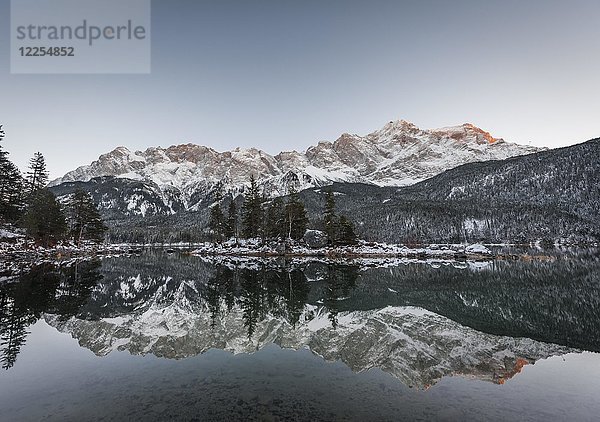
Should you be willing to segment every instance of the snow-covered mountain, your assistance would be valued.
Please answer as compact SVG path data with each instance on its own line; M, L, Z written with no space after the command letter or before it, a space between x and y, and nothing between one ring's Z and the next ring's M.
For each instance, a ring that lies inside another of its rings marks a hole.
M344 134L334 142L321 142L303 152L282 152L274 156L254 148L220 152L208 147L191 144L178 145L165 148L155 147L133 152L124 147L117 148L88 165L80 167L51 182L52 187L68 182L86 182L102 176L112 176L141 182L158 195L178 204L176 208L193 209L198 207L199 199L221 182L226 190L234 194L243 191L252 173L271 196L285 195L291 184L298 190L326 185L335 182L358 182L384 186L405 186L424 180L451 168L470 162L503 159L514 156L537 152L540 148L505 142L470 124L423 131L410 122L401 120L388 123L381 129L364 136ZM165 203L171 214L177 211Z

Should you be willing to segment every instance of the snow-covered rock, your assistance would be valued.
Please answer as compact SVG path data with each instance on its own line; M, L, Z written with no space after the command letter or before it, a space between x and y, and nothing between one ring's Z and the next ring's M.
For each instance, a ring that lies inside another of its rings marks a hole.
M467 246L465 249L466 252L472 254L480 254L491 255L491 251L486 247L484 245L478 244L474 244Z
M324 232L317 230L307 230L304 236L303 235L303 240L309 248L314 248L316 249L325 247L327 244L327 236Z
M175 145L167 148L155 147L133 152L123 146L101 156L91 164L80 167L51 182L52 187L66 182L85 181L104 176L111 176L139 181L155 187L162 192L166 213L174 214L180 209L193 209L198 206L198 197L204 197L218 184L222 184L225 191L235 195L244 191L252 174L256 177L269 196L285 195L291 185L297 190L328 185L334 182L358 182L386 186L403 186L415 183L462 164L476 161L495 160L536 152L539 148L506 142L470 124L431 130L423 130L408 122L401 120L388 123L381 129L364 136L343 134L334 142L320 142L303 152L282 152L274 156L254 148L220 152L208 147L193 144ZM108 209L112 206L109 199L102 206ZM145 215L148 210L139 210L138 214Z
M24 234L16 231L17 230L9 230L0 228L0 241L8 240L10 241L22 238L24 237Z

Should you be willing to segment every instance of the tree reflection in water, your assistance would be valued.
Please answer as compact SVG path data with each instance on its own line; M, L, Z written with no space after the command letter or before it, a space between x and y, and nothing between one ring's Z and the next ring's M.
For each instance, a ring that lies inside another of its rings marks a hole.
M52 316L53 323L70 320L75 322L98 321L118 317L143 334L149 320L140 318L147 312L160 324L161 312L171 308L172 323L180 329L175 336L193 329L195 334L215 338L236 332L224 333L222 322L231 319L224 331L233 330L231 321L239 321L242 337L261 343L258 333L270 332L260 324L283 322L294 330L304 330L314 320L313 328L318 330L324 322L338 331L326 340L333 342L343 327L340 316L362 311L372 314L389 307L416 307L428 310L479 332L516 338L526 338L593 351L600 351L600 259L595 255L583 257L565 257L546 262L493 262L477 265L447 262L442 265L424 262L389 265L358 266L340 262L216 259L171 255L155 251L148 251L138 257L108 257L101 261L88 261L61 268L43 264L15 281L0 283L0 362L6 370L13 366L28 334L28 327L46 314Z
M250 339L255 332L257 324L269 315L286 320L292 327L296 327L305 311L311 287L304 272L300 269L272 268L263 263L256 268L250 268L220 266L209 280L203 294L211 314L213 328L217 319L222 318L237 305L243 310L243 320ZM325 281L327 285L325 302L333 328L337 326L338 301L348 296L355 286L359 267L333 264L328 266Z
M76 263L69 267L57 268L48 264L38 266L28 273L21 276L18 282L4 283L0 284L0 360L3 369L9 369L14 365L21 348L25 343L28 333L27 328L41 318L43 313L52 313L67 319L78 314L79 310L87 301L93 289L103 277L100 271L101 265L100 261L87 261L80 263Z

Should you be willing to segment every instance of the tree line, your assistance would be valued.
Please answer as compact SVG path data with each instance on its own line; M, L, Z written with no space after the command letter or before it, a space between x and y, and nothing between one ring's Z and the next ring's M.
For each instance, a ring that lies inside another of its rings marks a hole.
M0 124L0 223L7 223L24 228L28 237L43 246L52 246L63 240L72 240L78 245L87 240L101 243L108 231L90 193L80 189L61 196L61 202L47 187L49 177L44 156L38 151L31 159L26 173L22 174L16 165L10 161L2 143L5 135ZM270 198L260 188L252 174L249 187L243 196L243 202L234 198L224 199L221 183L214 189L213 202L209 209L208 226L210 237L215 244L230 239L258 239L263 243L273 240L301 240L306 233L309 223L305 206L295 188L290 186L286 197ZM324 222L317 218L313 223L325 233L327 246L350 245L356 243L357 237L352 222L344 215L337 215L334 194L326 190L326 199L323 210ZM207 220L197 222L193 229L201 237ZM146 239L147 234L145 229L140 235ZM123 230L114 227L121 235Z
M64 203L60 203L54 194L46 188L49 180L45 159L42 153L36 152L30 161L27 172L23 175L15 164L10 161L8 152L4 149L2 142L6 135L0 124L0 222L12 224L25 229L28 237L34 240L38 244L45 246L51 246L62 240L73 240L78 246L85 240L97 242L103 241L107 228L104 224L90 194L81 190L75 192Z
M296 190L293 186L288 187L288 196L269 199L261 192L255 177L251 175L249 188L245 195L240 210L233 197L227 205L227 213L223 212L221 205L223 198L221 185L216 186L213 196L214 203L210 206L209 229L214 243L219 243L231 239L245 239L258 238L263 243L269 240L301 240L306 233L309 223L305 206ZM327 190L324 213L325 219L323 228L328 246L350 245L357 243L357 237L352 223L345 215L337 216L335 208L335 199L332 190Z

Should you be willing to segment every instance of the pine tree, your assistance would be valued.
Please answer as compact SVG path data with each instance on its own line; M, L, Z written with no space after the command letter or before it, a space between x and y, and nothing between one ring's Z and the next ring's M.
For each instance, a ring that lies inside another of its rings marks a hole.
M238 239L238 217L237 206L233 197L229 204L228 209L228 214L226 226L226 237L230 239L233 238Z
M20 352L25 343L28 334L27 327L35 321L30 315L16 315L8 313L1 319L0 326L0 363L2 368L7 370L13 367Z
M90 194L82 190L77 190L72 196L67 203L67 210L69 222L70 235L79 247L82 240L91 240L98 243L103 241L107 228L104 224L95 204Z
M286 220L285 205L282 198L279 197L272 200L267 209L266 214L266 228L267 236L274 239L287 237L285 222Z
M336 239L337 227L337 218L335 212L335 200L333 192L331 188L326 191L325 202L324 220L325 232L327 236L327 241L330 246L334 244Z
M8 158L8 152L4 150L0 143L0 219L14 221L18 219L22 207L23 187L23 179L19 170ZM4 139L5 133L0 124L0 142Z
M308 224L308 220L304 205L301 201L296 190L292 187L290 187L288 199L285 208L285 218L286 236L291 239L298 240L304 236Z
M219 243L223 240L223 236L225 227L224 217L220 207L220 204L216 203L210 208L209 226L212 234L212 238L214 243Z
M341 245L353 245L357 243L357 236L355 232L353 223L345 216L339 216L338 231L336 238L336 244Z
M40 152L36 152L30 161L29 170L26 175L27 187L28 194L31 194L38 190L42 189L47 185L49 177L48 173L46 169L45 158Z
M250 182L250 188L248 192L245 196L242 208L242 225L243 223L242 233L245 238L250 238L262 236L262 220L263 216L262 203L262 198L259 192L258 185L253 175L251 175Z
M324 222L324 226L327 237L328 244L331 246L344 245L352 245L357 243L357 236L352 222L347 217L342 215L338 217L335 212L335 199L332 189L327 189L325 199Z
M67 230L65 217L57 200L53 193L46 189L40 189L32 194L30 198L26 213L23 218L23 226L27 229L27 234L46 246L53 244L57 241L62 239Z
M221 209L220 202L222 199L222 195L221 186L219 183L216 187L213 193L213 200L214 202L210 209L209 226L212 233L213 241L215 243L219 243L223 240L226 230L225 218Z

